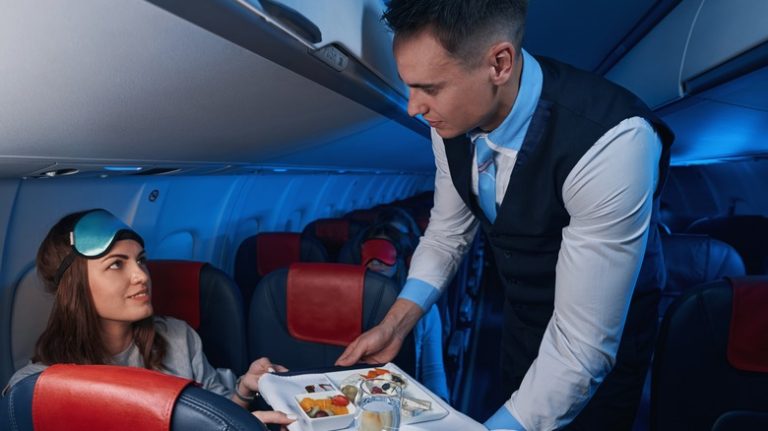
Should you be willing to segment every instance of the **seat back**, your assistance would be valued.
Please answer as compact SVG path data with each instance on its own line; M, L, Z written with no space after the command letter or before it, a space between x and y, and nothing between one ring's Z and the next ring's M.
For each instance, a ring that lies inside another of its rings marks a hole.
M338 254L344 243L355 236L359 231L365 227L365 224L360 222L342 218L329 218L325 219L320 219L308 224L304 229L302 233L303 237L313 238L320 241L325 247L328 252L329 261L336 261Z
M276 271L265 277L257 287L250 306L249 321L249 347L251 359L264 356L291 369L319 368L332 366L344 350L345 346L361 333L373 327L380 322L396 299L399 289L395 282L384 276L371 272L360 266L328 263L324 264L294 263L290 268ZM415 369L415 355L412 337L408 336L395 362L408 373Z
M663 316L664 312L671 302L691 287L726 277L740 277L746 274L744 264L738 252L728 244L705 235L681 234L661 234L665 265L667 270L667 280L660 306L660 315Z
M153 285L153 303L156 315L167 315L184 320L197 331L201 338L205 355L214 367L230 368L238 375L244 372L248 367L244 308L241 295L233 280L222 271L207 263L187 261L157 260L148 262Z
M729 244L735 248L743 258L747 273L755 275L768 273L768 218L761 215L738 215L735 216L708 218L695 221L687 228L686 232L691 233L705 234Z
M651 392L651 429L659 431L688 429L709 430L720 416L727 412L739 410L768 411L768 318L763 307L768 308L768 277L747 277L738 279L717 281L694 288L685 293L670 306L662 322L653 364ZM754 367L755 363L763 367L763 372Z
M265 232L246 238L239 247L236 256L234 274L235 280L241 291L245 305L249 304L254 289L264 276L277 269L286 268L292 263L303 262L328 262L328 254L322 243L314 238L291 232Z
M190 380L140 368L97 365L55 365L40 373L29 376L17 383L2 400L0 423L4 429L11 431L43 431L54 430L61 431L91 429L118 431L138 429L152 431L203 429L232 430L267 430L261 422L244 409L223 397L190 384Z

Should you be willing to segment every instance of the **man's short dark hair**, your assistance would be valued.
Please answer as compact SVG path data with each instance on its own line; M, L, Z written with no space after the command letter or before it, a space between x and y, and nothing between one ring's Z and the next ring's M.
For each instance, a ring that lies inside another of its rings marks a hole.
M493 42L492 38L504 35L514 44L519 54L524 31L528 0L390 0L382 18L398 37L408 37L428 28L432 31L445 49L455 57L466 63L473 63L475 55L482 54L476 51L485 45Z

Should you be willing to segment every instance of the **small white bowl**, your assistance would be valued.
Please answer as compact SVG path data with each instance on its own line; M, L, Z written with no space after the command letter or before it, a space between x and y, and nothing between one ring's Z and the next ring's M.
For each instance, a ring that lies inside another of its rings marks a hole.
M354 420L357 408L351 401L346 407L349 413L345 415L339 415L316 418L310 418L300 405L301 400L305 398L318 399L329 398L339 395L344 395L338 391L325 391L320 392L301 394L295 396L296 407L300 413L300 419L302 422L302 429L306 429L312 431L329 431L343 429L351 426Z

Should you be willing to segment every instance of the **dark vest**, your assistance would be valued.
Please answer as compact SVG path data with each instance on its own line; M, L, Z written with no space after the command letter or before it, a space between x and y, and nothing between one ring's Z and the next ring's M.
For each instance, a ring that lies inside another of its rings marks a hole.
M473 147L467 135L444 140L452 180L460 196L480 221L492 248L507 300L511 303L547 306L552 307L554 302L555 268L562 239L562 229L569 224L569 215L564 206L561 192L565 179L582 156L602 135L625 119L637 116L645 118L655 129L663 144L658 186L655 194L656 202L665 179L669 163L669 149L674 137L670 129L646 106L630 92L600 77L546 58L538 58L543 74L542 93L512 172L506 194L498 210L495 224L489 222L471 191L471 172L473 160ZM658 291L664 280L664 267L655 222L658 205L654 205L651 228L642 268L636 285L635 296L651 290Z

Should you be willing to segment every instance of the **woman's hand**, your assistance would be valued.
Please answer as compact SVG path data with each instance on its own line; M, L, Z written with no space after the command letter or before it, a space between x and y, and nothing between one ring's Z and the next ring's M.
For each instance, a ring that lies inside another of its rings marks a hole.
M286 425L287 425L295 421L298 418L292 414L286 414L282 412L276 411L255 411L251 413L263 423L266 424L278 424L282 425L280 430L287 430Z
M263 374L277 371L281 372L288 371L285 367L270 362L268 358L260 358L252 363L246 373L237 380L231 399L236 403L247 409L258 391L258 382Z
M242 376L239 387L234 388L242 395L246 397L253 396L255 392L258 392L258 382L262 375L271 372L283 372L288 371L288 369L278 364L272 364L268 358L263 357L253 362L246 373ZM245 392L249 390L249 394Z

